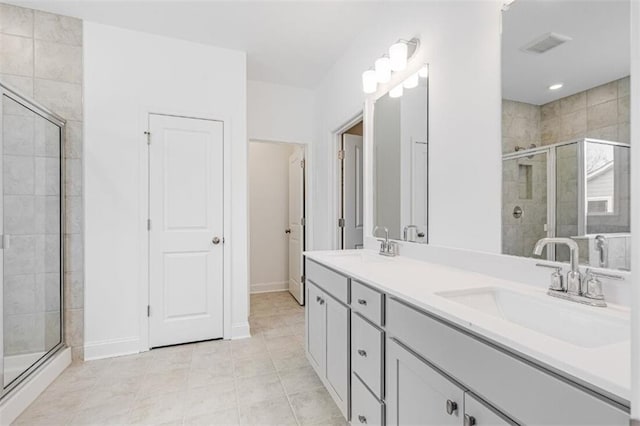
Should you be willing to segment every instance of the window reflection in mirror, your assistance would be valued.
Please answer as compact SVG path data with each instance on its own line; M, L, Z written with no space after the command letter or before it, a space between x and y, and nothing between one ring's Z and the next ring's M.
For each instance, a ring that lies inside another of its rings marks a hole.
M389 238L420 243L428 243L428 164L427 79L421 78L418 86L410 89L404 89L402 97L392 98L387 93L376 101L374 107L373 139L374 163L374 225L389 228ZM382 231L378 231L377 237L383 237Z
M630 147L629 126L630 46L629 1L559 1L517 0L503 14L502 55L502 143L503 163L502 208L502 253L519 256L530 256L537 240L547 236L570 237L580 246L580 263L596 267L629 270L630 256ZM542 256L548 260L569 261L568 248L548 246Z

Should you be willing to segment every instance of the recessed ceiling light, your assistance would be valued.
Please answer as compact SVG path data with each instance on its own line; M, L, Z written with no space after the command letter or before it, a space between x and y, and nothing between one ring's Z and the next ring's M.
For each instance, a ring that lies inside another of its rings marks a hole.
M563 87L563 83L557 83L550 86L549 85L549 90L557 90Z

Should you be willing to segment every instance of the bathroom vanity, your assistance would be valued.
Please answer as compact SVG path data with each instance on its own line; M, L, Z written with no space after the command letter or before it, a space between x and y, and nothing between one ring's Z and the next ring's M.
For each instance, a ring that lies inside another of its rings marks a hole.
M368 250L306 253L306 350L308 359L346 418L354 425L500 425L504 424L591 425L629 425L630 368L629 313L622 307L595 308L547 297L543 290L475 273L400 257L387 258Z

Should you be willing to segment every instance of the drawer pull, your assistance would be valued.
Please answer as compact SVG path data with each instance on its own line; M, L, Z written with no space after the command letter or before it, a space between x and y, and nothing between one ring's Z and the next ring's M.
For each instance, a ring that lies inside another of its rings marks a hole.
M465 414L464 422L464 426L474 426L476 425L476 421L475 417Z
M358 299L357 302L358 300L358 304L365 306L367 305L367 301L364 299Z
M453 415L457 410L458 408L457 403L451 400L447 400L446 405L446 411L449 415Z
M363 357L367 357L367 354L365 350L359 349L357 351L360 356Z
M365 424L367 423L367 421L366 417L362 415L358 415L358 419L360 423Z

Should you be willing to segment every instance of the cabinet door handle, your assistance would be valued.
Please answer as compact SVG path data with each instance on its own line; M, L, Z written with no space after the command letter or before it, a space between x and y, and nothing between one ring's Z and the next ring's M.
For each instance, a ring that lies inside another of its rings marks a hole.
M318 302L319 303L321 299L321 297L320 296L316 296L316 302Z
M465 414L464 421L464 426L474 426L476 425L476 421L475 417Z
M365 306L367 305L367 301L364 299L359 299L357 300L359 304Z
M457 410L458 408L457 403L451 400L447 400L446 405L446 411L449 415L453 415Z
M366 351L362 349L358 349L357 352L361 357L367 357L367 355Z
M322 298L321 297L319 301L320 305L323 305L325 302L326 301Z
M366 424L367 422L367 421L366 417L362 415L358 415L358 419L360 423Z

